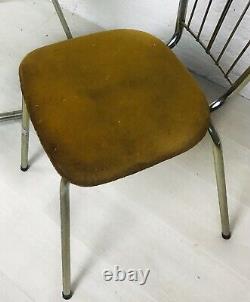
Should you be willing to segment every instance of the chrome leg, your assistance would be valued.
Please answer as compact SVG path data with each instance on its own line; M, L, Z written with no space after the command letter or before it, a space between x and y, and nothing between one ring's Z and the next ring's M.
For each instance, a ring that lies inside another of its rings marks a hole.
M30 122L29 114L27 110L26 104L24 99L23 97L22 104L22 126L21 145L21 170L23 171L27 171L29 167L28 166L28 157L29 139L29 120Z
M66 179L62 178L60 186L60 202L61 224L61 239L62 261L62 270L63 286L63 290L62 294L64 299L68 300L72 297L71 286L71 279L70 256L70 208L69 187L69 183Z
M222 236L224 239L228 239L231 237L228 212L227 197L225 178L224 167L223 155L221 142L219 137L214 127L213 127L211 123L210 126L208 130L213 142L213 149L214 161L215 169L217 184L219 203L221 220L222 230Z
M22 110L16 110L18 111L13 111L0 113L0 122L2 122L10 120L16 120L21 118L22 116Z

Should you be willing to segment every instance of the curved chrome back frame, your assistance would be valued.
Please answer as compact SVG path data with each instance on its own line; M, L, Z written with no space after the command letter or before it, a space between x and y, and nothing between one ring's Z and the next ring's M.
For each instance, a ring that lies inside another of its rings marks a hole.
M188 0L180 0L175 30L174 34L168 44L169 47L172 48L177 45L181 38L183 33L184 29L188 31L203 48L206 52L211 58L222 73L231 86L228 91L215 101L211 103L210 107L210 111L213 111L217 109L222 106L228 97L237 90L241 89L249 82L250 78L250 67L248 66L246 70L241 74L236 81L232 82L229 76L236 66L247 49L249 49L250 44L250 40L248 41L238 55L234 60L228 70L224 70L220 63L222 58L227 48L235 34L238 28L246 14L250 6L250 0L248 2L239 18L229 36L226 42L218 56L216 57L212 54L211 50L214 45L217 36L220 30L230 8L234 0L227 0L223 10L207 45L205 45L201 38L201 34L208 16L213 0L209 0L204 14L197 35L192 31L190 27L192 23L193 17L198 5L199 0L195 0L188 19L187 16Z

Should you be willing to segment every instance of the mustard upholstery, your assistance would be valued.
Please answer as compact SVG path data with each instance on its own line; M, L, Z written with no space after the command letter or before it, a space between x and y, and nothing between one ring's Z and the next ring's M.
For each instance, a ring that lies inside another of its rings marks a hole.
M184 152L199 142L207 131L209 120L209 108L203 93L190 74L169 48L157 38L147 33L134 30L125 29L102 32L58 43L38 49L27 55L20 66L21 87L31 119L43 146L58 173L74 184L82 186L93 186L112 181L139 171Z

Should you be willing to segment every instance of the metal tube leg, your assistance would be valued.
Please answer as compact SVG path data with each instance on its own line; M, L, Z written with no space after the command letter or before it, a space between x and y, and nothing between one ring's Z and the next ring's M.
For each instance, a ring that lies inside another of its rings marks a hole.
M21 170L23 171L27 171L29 167L28 164L28 157L29 139L29 120L30 122L29 114L27 110L26 104L24 99L23 97L22 104L22 126L21 145Z
M224 165L222 147L220 139L215 129L211 124L208 130L213 142L213 149L214 161L215 169L217 184L219 203L221 220L222 230L222 236L224 239L228 239L231 237L229 219L228 211L227 198L226 185L225 180Z
M62 177L60 188L60 203L61 225L61 240L62 262L62 272L63 286L63 290L62 294L64 299L68 300L72 297L71 286L71 279L70 256L70 209L69 186L69 182Z

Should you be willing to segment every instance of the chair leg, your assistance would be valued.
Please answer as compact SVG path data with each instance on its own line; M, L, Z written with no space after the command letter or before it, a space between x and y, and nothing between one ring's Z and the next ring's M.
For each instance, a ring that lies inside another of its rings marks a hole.
M27 171L29 167L28 164L28 157L29 139L29 120L30 122L29 114L27 110L26 104L24 99L23 97L22 104L22 127L21 146L21 170L23 171Z
M213 149L214 161L217 184L220 211L222 230L222 237L225 239L230 239L231 235L230 230L229 217L228 213L227 196L225 179L224 166L223 155L221 142L217 132L216 131L212 124L211 123L208 130L213 142Z
M68 300L72 297L71 284L71 278L70 255L70 207L69 186L69 182L62 177L60 187L60 203L61 225L61 240L62 262L62 272L63 286L63 290L62 294L64 299Z

